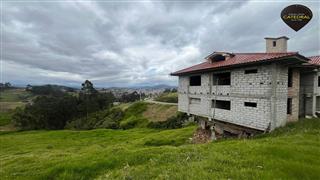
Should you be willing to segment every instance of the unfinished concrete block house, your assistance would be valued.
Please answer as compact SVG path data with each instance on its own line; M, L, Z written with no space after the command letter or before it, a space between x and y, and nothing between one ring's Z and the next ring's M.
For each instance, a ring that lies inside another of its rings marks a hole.
M179 76L178 99L178 107L179 111L183 112L199 117L202 127L210 127L217 133L248 134L271 131L277 127L282 126L291 121L297 121L299 117L316 116L320 109L320 70L320 56L306 57L296 52L287 52L287 41L290 39L284 36L277 38L265 38L266 42L266 52L262 53L245 53L215 52L206 57L204 62L170 74L174 76Z

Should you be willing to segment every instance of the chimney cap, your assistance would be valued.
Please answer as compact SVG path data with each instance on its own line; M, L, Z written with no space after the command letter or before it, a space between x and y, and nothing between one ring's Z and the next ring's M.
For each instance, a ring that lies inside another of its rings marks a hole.
M268 39L274 40L283 39L289 40L290 39L286 36L282 36L280 37L275 38L271 37L267 37L263 38L267 40Z

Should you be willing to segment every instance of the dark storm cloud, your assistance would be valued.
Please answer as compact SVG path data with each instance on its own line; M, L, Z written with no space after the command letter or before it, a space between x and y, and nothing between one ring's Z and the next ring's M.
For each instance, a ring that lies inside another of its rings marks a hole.
M287 27L281 20L279 16L281 10L288 5L288 2L274 3L245 1L241 2L167 2L169 1L120 3L112 2L90 2L77 1L73 2L3 2L1 27L2 29L3 65L2 69L3 81L10 81L14 83L27 84L56 83L60 84L75 85L79 84L86 79L90 79L96 84L102 86L119 86L148 85L164 83L176 85L176 78L168 75L172 71L200 62L209 53L213 51L251 52L255 51L264 52L264 37L286 35L290 37L289 50L298 51L302 54L308 55L319 54L319 3L310 3L300 2L311 8L314 13L313 19L306 27L297 33Z

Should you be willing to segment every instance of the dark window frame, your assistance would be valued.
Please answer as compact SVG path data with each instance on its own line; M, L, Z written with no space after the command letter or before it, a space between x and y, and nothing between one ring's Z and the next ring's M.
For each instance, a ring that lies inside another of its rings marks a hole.
M320 87L320 76L318 76L318 87Z
M202 84L201 79L201 75L197 75L193 76L190 76L189 79L189 85L192 86L201 86L201 82Z
M244 106L249 107L255 107L256 108L257 107L257 103L255 102L244 102Z
M258 73L258 69L247 69L246 71L245 69L245 74L254 74Z
M287 114L290 115L292 114L292 98L287 98Z
M273 47L276 47L276 43L277 45L276 41L273 41Z
M226 110L231 110L231 101L221 100L212 100L212 108L214 108Z
M213 74L213 85L231 85L231 72L226 72L222 73L219 73Z

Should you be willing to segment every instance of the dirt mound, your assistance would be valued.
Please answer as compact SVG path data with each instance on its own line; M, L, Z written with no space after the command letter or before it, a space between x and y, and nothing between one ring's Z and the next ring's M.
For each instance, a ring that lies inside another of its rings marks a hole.
M202 143L207 143L212 141L212 137L211 136L212 134L210 129L202 129L200 126L195 132L193 135L192 142L193 143L197 144Z

